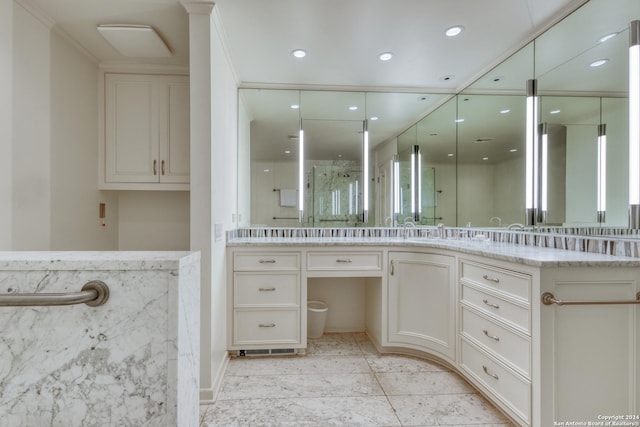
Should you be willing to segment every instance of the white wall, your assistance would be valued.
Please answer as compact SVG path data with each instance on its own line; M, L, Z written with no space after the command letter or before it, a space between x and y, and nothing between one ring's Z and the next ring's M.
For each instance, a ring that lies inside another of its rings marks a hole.
M470 222L472 227L490 226L489 219L494 216L493 203L495 190L493 186L494 180L493 165L478 165L460 164L457 169L457 189L458 203L457 208L458 226L464 227Z
M211 46L213 62L212 79L212 190L211 199L214 223L224 230L234 229L232 218L238 205L237 186L238 111L237 98L237 83L232 65L222 42L221 27L217 11L214 7ZM227 357L226 324L227 319L226 308L226 290L227 286L226 267L226 240L224 236L219 240L214 240L212 252L211 277L211 314L210 334L212 341L210 355L216 382L222 375L222 366Z
M189 200L189 192L183 191L168 192L164 191L121 191L118 198L118 217L119 221L118 238L118 250L189 250L189 221L190 217Z
M494 188L493 186L495 208L492 216L496 216L502 219L501 225L505 226L515 223L524 223L525 219L525 199L524 195L525 183L524 169L525 165L523 156L510 159L495 165ZM486 225L495 226L500 225L494 222Z
M567 161L566 170L566 223L571 224L591 224L596 223L596 191L597 173L596 169L597 161L597 131L595 126L567 125L566 156Z
M51 179L50 183L51 199L51 250L115 250L118 246L118 198L115 192L101 192L97 190L98 144L98 72L97 63L70 44L67 39L53 32L51 36L51 131L50 135L51 149ZM99 203L106 203L106 216L103 228L99 215Z
M14 5L13 40L13 137L12 160L13 164L13 239L12 250L46 250L50 249L51 228L50 147L50 46L49 29L16 3Z
M628 172L629 152L628 145L629 141L628 102L627 98L602 98L602 121L607 124L607 201L606 224L628 227L628 198L629 176Z
M13 208L12 193L13 184L12 171L13 112L13 69L13 1L0 1L0 250L8 250L12 248L12 212Z

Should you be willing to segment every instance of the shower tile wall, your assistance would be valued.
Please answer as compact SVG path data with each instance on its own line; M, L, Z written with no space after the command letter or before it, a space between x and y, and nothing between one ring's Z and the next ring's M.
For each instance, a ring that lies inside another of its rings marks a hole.
M0 426L42 426L46 425L83 426L123 425L190 426L198 424L199 384L199 254L177 253L46 253L0 253L0 293L57 293L78 292L89 280L101 280L110 287L110 298L103 306L91 307L84 304L52 307L0 307Z

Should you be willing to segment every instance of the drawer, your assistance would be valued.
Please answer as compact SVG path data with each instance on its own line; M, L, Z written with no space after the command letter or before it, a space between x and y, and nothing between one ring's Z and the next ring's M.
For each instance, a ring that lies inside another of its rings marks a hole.
M466 371L476 380L492 392L503 403L528 424L530 424L530 411L531 383L496 362L482 351L462 339L461 342L461 366Z
M462 333L488 349L488 351L504 361L518 370L524 375L529 378L531 369L531 349L530 340L491 321L463 307L462 310Z
M307 255L307 270L312 271L325 271L330 270L335 271L345 270L378 271L382 270L382 252L309 252Z
M464 261L461 264L461 269L460 274L462 279L468 280L528 301L530 300L530 288L531 278L529 275L515 272L492 266Z
M529 334L530 334L530 311L528 306L520 305L494 295L484 292L480 289L463 283L462 287L461 296L463 302L473 306L479 310L490 314L501 320L511 324Z
M299 310L240 310L234 310L234 345L277 344L296 344L300 343L300 321Z
M296 252L290 253L277 253L273 254L265 253L234 253L234 271L258 271L281 270L300 270L300 253Z
M300 284L299 273L293 273L265 272L262 273L241 272L236 272L234 275L234 307L247 306L299 306L300 301L299 294Z

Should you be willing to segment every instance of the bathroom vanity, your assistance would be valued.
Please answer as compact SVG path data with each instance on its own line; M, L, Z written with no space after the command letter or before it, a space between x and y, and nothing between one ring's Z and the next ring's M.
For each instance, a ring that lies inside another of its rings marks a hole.
M233 355L303 353L306 346L306 305L308 284L315 278L360 278L365 284L363 301L365 330L381 353L393 352L415 355L436 360L456 370L521 426L547 426L564 421L596 422L613 415L633 417L640 412L640 381L637 374L640 358L640 345L638 305L632 304L640 290L640 259L473 240L431 239L406 239L394 237L374 239L339 238L235 238L228 241L228 348ZM561 304L565 302L597 302L601 301L631 302L627 304Z

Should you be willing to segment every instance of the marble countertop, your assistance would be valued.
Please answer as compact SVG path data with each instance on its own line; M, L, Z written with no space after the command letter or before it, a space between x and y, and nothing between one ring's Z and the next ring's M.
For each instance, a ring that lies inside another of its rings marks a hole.
M200 259L200 252L176 251L34 251L20 251L4 252L0 251L0 270L132 270L172 270L191 263L198 263Z
M407 248L433 248L449 250L467 254L475 255L538 267L640 267L640 259L636 258L540 247L470 239L461 240L414 238L403 239L395 238L235 238L227 242L228 247L276 247L280 248L293 247L386 247L390 249Z

